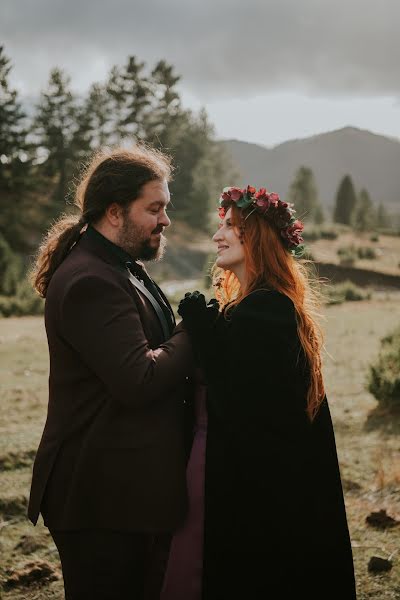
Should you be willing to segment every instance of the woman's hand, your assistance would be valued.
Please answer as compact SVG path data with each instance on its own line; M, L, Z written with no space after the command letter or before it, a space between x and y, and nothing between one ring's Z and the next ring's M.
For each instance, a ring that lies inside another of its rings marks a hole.
M182 318L185 324L190 332L200 332L211 327L217 319L219 312L219 304L217 300L213 299L206 303L205 296L198 291L186 293L184 298L180 301L177 312Z

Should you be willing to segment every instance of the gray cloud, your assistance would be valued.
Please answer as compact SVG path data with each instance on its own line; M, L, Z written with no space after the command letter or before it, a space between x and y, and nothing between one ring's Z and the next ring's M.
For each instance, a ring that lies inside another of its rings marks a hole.
M134 55L152 65L162 57L173 63L182 77L185 88L203 100L228 97L245 97L280 91L295 91L324 96L347 95L371 96L398 95L400 90L400 38L398 34L400 19L400 3L396 0L238 0L147 0L143 2L123 0L104 1L100 0L1 0L0 13L1 40L14 65L14 80L26 92L34 92L45 85L50 68L56 65L65 68L77 88L83 89L92 82L103 79L111 66L124 63L128 55Z

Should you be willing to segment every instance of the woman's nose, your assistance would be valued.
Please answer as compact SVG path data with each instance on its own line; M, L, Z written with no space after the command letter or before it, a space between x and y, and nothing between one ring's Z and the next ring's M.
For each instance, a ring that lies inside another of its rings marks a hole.
M212 239L215 243L216 242L220 241L223 237L219 228L213 236Z

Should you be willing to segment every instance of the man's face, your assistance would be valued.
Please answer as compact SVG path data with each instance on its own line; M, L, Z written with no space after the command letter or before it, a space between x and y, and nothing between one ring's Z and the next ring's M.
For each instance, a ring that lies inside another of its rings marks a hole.
M166 212L170 199L168 185L166 180L159 180L146 183L143 187L140 196L125 209L123 215L123 222L118 234L117 244L130 254L134 259L149 260L159 260L163 255L166 242L165 238L162 234L164 228L169 226L171 222Z

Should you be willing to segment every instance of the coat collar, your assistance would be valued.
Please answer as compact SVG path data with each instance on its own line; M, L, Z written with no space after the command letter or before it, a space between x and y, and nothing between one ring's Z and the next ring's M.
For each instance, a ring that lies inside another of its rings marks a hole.
M82 235L81 239L78 243L85 247L88 247L106 262L125 270L127 267L134 270L136 265L138 269L142 269L145 270L142 262L134 259L133 257L119 246L109 240L89 224L86 230Z

